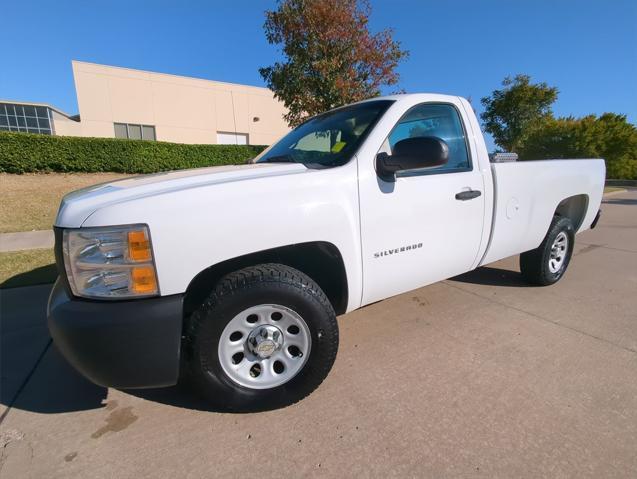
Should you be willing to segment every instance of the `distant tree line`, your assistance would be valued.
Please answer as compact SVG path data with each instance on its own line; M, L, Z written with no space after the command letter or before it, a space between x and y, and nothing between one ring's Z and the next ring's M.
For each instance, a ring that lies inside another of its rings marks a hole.
M572 117L554 117L551 107L558 97L558 89L543 83L531 83L531 78L527 75L518 75L513 78L508 77L503 80L501 89L493 91L491 95L483 98L481 102L485 109L481 116L484 129L493 136L497 146L504 150L518 153L521 160L560 158L605 158L608 178L627 179L637 179L637 128L627 120L625 115L613 113L605 113L599 116L591 114L580 118Z

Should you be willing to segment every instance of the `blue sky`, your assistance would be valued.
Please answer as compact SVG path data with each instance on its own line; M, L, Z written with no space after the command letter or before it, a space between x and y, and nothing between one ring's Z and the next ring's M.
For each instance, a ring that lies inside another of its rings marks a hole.
M559 115L580 115L610 111L626 114L631 122L637 123L637 2L633 0L482 0L372 0L371 26L374 31L389 26L411 55L400 67L401 86L408 92L439 92L471 97L474 106L480 112L479 99L498 87L503 76L525 73L559 88L560 94L554 110ZM263 11L274 6L274 1L245 0L221 1L130 0L86 1L49 1L5 2L2 8L4 45L0 70L0 98L50 103L70 113L78 113L70 63L73 59L209 79L257 85L263 85L257 69L278 59L278 50L266 42L263 32Z

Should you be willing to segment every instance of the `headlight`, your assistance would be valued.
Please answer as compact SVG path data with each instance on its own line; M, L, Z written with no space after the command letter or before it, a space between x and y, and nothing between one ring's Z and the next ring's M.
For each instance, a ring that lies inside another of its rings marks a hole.
M113 299L150 296L159 294L151 242L147 225L131 225L129 226L107 227L65 230L63 236L63 254L68 281L73 292L77 296L92 298L109 298Z

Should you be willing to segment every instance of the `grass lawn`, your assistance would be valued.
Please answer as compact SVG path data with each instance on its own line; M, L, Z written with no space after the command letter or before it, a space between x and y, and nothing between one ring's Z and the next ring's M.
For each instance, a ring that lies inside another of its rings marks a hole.
M604 190L604 194L620 191L624 191L626 189L622 187L605 187Z
M57 272L54 263L54 255L52 249L39 249L14 252L0 253L0 289L49 283L53 283L57 276Z
M112 173L71 173L27 174L21 175L0 173L0 192L2 196L2 202L0 208L0 233L50 229L54 221L61 198L68 192L92 185L126 177L131 175Z

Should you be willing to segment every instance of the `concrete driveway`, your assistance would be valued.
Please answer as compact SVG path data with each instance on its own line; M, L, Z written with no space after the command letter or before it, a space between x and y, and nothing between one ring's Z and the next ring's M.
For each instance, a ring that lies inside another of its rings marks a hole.
M516 257L370 306L340 318L341 342L336 365L326 382L311 397L289 408L266 413L235 415L208 411L205 404L180 389L128 392L98 388L78 376L49 344L44 317L48 287L2 291L2 373L1 476L5 478L44 477L102 478L249 477L388 477L637 477L637 191L606 198L599 228L578 236L575 253L567 276L556 286L544 288L528 287L520 281Z

